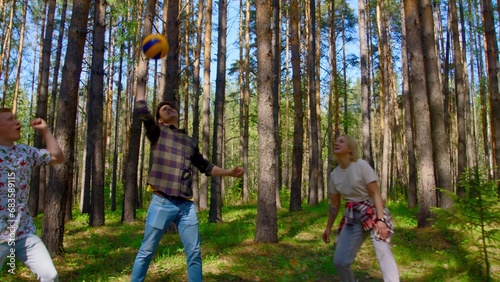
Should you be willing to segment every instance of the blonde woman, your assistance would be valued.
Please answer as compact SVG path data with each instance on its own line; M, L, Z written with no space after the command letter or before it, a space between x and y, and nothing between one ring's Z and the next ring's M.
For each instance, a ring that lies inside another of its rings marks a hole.
M393 221L388 209L384 205L378 186L375 171L367 162L359 158L359 149L356 141L352 136L344 135L337 139L334 146L334 153L339 164L331 173L328 188L330 202L328 219L326 228L323 234L323 242L329 243L333 224L336 218L340 207L341 197L345 200L346 204L345 212L340 224L334 257L334 264L338 271L341 281L355 281L354 275L351 266L364 240L370 236L382 273L384 281L399 281L399 276L397 266L389 245L394 226Z

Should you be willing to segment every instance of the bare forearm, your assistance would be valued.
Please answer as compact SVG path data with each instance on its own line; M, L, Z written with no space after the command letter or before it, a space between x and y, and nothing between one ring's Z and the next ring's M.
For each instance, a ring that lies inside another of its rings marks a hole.
M384 216L384 204L382 199L379 193L377 197L376 195L373 199L374 199L374 203L377 213L377 217L379 218L383 218Z
M216 166L214 166L211 171L211 175L214 176L224 176L241 177L243 174L243 169L240 167L234 167L229 170Z
M226 176L228 175L228 171L227 170L217 166L214 166L211 172L211 175L214 176Z
M377 182L372 182L367 185L367 189L374 202L373 202L375 206L377 212L377 216L381 219L384 215L384 203L379 190Z
M137 91L136 94L136 101L144 100L146 99L145 94L143 91Z
M64 154L57 141L50 131L47 128L42 134L42 136L45 142L47 150L50 152L52 158L51 163L52 164L60 163L64 161L65 159Z
M327 229L330 231L334 223L338 213L338 207L331 205L329 207L329 213L327 223Z

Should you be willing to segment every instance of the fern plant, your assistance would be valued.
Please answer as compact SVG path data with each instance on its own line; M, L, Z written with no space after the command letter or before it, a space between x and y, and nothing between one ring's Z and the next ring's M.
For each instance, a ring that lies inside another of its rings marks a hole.
M498 181L488 179L487 174L485 169L473 168L465 171L461 177L460 183L465 189L465 195L461 197L443 189L441 191L454 200L454 206L450 209L434 208L431 211L436 214L437 223L439 227L452 228L464 233L462 244L471 254L466 258L480 263L484 266L483 271L487 281L493 281L492 272L492 262L498 261L500 236L499 228L500 224L500 208L498 190Z

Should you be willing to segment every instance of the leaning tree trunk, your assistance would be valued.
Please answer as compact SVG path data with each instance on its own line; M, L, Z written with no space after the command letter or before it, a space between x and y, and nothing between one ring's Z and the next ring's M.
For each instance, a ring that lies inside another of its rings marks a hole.
M23 19L21 25L19 44L18 51L17 59L16 76L14 91L14 95L12 105L12 111L15 115L17 108L17 104L19 89L22 62L23 54L23 47L26 23L27 13L28 1L26 0L24 1L23 12Z
M73 5L72 17L68 33L68 37L67 52L63 69L60 95L58 106L56 129L57 133L56 138L66 158L65 162L59 165L53 166L50 172L50 177L45 196L45 203L50 209L45 210L42 228L42 239L50 254L54 255L62 253L63 249L64 223L64 217L67 193L72 187L73 180L74 148L76 129L75 121L77 117L79 89L86 35L87 35L87 24L91 1L74 0Z
M40 74L39 83L37 91L37 105L36 116L45 119L47 118L48 92L48 88L50 69L51 52L56 2L55 0L50 0L48 3L47 22L44 40L43 39L42 54L42 62L40 70ZM46 169L41 167L35 167L32 174L31 181L30 197L29 201L30 205L30 213L34 216L38 216L38 211L39 191L45 191L46 187L45 177ZM42 136L39 132L35 132L34 147L41 148L44 146Z
M136 207L138 186L137 188L139 154L141 134L141 122L137 115L133 114L132 125L130 131L130 137L129 148L126 167L126 179L123 204L122 222L131 222L135 221L136 215ZM141 93L146 94L146 88L148 73L148 65L149 61L141 51L137 69L136 94ZM142 36L146 36L151 34L155 13L156 0L148 0L146 6L146 19L144 23Z

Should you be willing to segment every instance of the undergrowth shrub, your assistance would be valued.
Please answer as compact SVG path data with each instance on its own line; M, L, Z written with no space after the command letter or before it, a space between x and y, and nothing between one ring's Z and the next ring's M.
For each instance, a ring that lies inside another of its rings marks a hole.
M466 258L474 268L479 267L486 281L493 281L499 278L492 270L492 264L498 263L499 259L500 235L499 231L500 207L498 195L498 182L494 180L489 180L484 169L475 168L465 171L460 180L460 185L465 188L465 195L460 197L448 191L441 189L446 195L454 200L454 206L448 209L436 208L432 208L432 212L436 214L436 222L438 227L444 229L454 229L464 235L459 238L461 245L469 253Z

